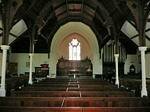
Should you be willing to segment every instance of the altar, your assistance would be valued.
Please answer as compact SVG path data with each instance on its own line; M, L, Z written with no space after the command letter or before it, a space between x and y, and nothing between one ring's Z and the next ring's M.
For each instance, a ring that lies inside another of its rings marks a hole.
M78 77L82 75L92 75L92 65L91 60L87 58L83 60L67 60L63 58L61 58L58 60L57 67L57 74L58 76L62 75L66 75L76 77Z

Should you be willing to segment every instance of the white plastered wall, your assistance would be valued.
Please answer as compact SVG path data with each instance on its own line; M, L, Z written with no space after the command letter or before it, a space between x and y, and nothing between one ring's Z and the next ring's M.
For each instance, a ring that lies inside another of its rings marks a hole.
M29 72L29 64L26 63L29 63L29 53L12 53L10 56L10 62L14 62L18 63L18 74L24 74L25 72ZM48 60L49 62L48 58L48 54L46 53L41 53L43 54L39 53L35 53L33 56L33 67L32 71L35 72L35 67L40 67L41 64L48 64Z
M86 38L86 39L90 45L90 48L91 46L93 57L92 55L91 59L93 66L93 74L102 74L102 61L100 60L99 49L99 48L96 36L95 35L91 29L86 25L80 22L70 22L60 27L54 36L53 40L52 40L50 56L49 65L50 63L50 74L56 75L56 68L57 60L59 59L58 54L59 50L59 46L65 37L66 37L70 34L73 33L77 33L81 35Z

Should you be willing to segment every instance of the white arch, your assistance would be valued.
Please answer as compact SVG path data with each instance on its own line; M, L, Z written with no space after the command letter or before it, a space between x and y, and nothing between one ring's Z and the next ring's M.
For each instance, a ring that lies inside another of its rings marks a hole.
M93 74L102 74L102 60L100 60L99 47L96 36L95 35L92 30L91 30L89 26L85 25L84 23L78 22L69 22L64 25L60 27L54 36L54 37L51 44L50 60L50 64L49 62L51 68L50 69L50 74L56 74L56 66L58 58L59 46L65 37L72 33L77 33L83 36L84 37L85 37L89 44L92 50L92 52L93 56L91 60L93 65Z

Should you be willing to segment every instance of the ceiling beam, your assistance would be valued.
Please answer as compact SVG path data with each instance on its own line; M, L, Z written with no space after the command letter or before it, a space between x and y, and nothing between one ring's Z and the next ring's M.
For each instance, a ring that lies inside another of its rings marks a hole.
M43 31L42 30L53 16L55 16L55 10L53 10L50 14L46 21L45 20L45 24L41 27L39 31ZM99 20L100 18L102 23L102 20L98 12L97 15L97 16ZM62 7L64 4L60 5L59 6L61 7L57 7L57 9ZM59 16L65 13L68 13L66 11L64 12L59 15ZM79 15L79 16L83 17L80 15ZM89 8L91 8L90 6ZM70 2L69 1L69 3L70 3ZM89 6L89 5L88 4L88 6ZM93 8L92 7L92 9L93 9ZM58 15L57 14L57 16L58 16ZM91 14L91 16L92 16L92 15ZM104 22L104 21L103 20L103 22Z
M148 7L146 6L146 2L145 2L141 0L127 0L127 5L129 8L133 16L135 21L136 27L135 27L139 34L139 44L140 46L144 46L146 45L145 40L145 28L148 16L149 11L147 9Z
M49 21L55 14L54 10L48 17L46 20L45 22L44 20L44 25L40 27L39 31L38 29L39 34Z
M65 1L61 3L55 7L53 5L53 9L56 10L60 7L66 4L66 0Z
M118 8L119 13L121 14L125 13L123 12L122 11L119 6L118 3L119 2L121 1L116 0L112 0L116 8L117 10Z
M9 33L10 35L16 38L18 38L18 36L12 33ZM3 33L3 30L4 29L0 28L0 29ZM1 37L1 33L0 35Z
M139 36L139 34L138 34L134 35L134 36L129 39L131 39L135 38ZM146 31L145 29L145 33L150 31L150 29L149 27Z
M32 3L31 4L25 13L29 12L37 2L37 0L32 0Z
M95 3L99 7L100 12L97 12L97 15L98 15L98 19L100 19L101 22L104 23L104 21L103 22L101 18L105 18L106 20L107 16L109 16L109 14L108 11L104 8L104 6L102 6L103 5L98 2L99 2L94 0L92 2ZM92 10L96 10L96 8L95 8L96 6L92 6L92 4L85 3L84 0L83 0L79 2L82 5L83 2L83 5L86 5L91 8ZM66 2L68 2L68 0L65 0L65 2L63 2L54 8L54 11L57 10L58 8L60 8L67 3ZM69 3L68 4L74 4L75 2L72 1L69 1ZM104 17L105 15L106 17ZM61 14L62 15L63 13ZM100 13L102 13L100 14ZM84 7L83 7L84 8ZM82 10L81 10L82 11ZM64 13L65 13L65 12ZM105 13L105 14L104 14ZM82 15L81 15L82 16ZM102 16L103 16L103 17Z
M146 34L145 36L148 41L150 41L150 39Z
M23 18L26 16L30 17L33 21L34 20L36 15L35 13L31 11L31 10L37 2L37 0L32 0L32 3L31 4L24 13L22 17ZM32 13L31 14L31 12L32 12Z
M45 40L49 40L48 39L44 34L40 34L40 36L44 38Z
M82 0L81 9L81 15L83 15L84 9L84 0Z
M103 42L101 44L101 48L105 47L104 46L110 39L111 38L109 34L105 35L105 37L103 38Z
M133 21L127 20L132 26L136 29L136 25L133 23L131 22Z
M38 26L38 34L42 33L41 32L41 31L45 25L46 25L48 21L46 20L44 20L45 15L47 15L51 8L51 6L52 6L50 1L46 4L45 5L41 11L40 12L36 19L35 25L36 23ZM54 16L53 13L53 11L48 17L47 19L49 20L50 18ZM54 11L54 13L55 13L55 12Z
M68 4L68 0L65 0L66 6L67 16L69 16L69 9Z

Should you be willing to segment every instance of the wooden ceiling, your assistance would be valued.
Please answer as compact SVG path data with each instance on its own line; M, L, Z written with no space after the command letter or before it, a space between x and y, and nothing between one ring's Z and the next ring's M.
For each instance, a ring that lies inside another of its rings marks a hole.
M52 39L54 35L61 25L63 25L68 22L73 21L82 22L89 26L92 29L96 36L99 44L99 48L102 48L106 43L109 39L113 39L113 36L111 36L109 29L112 26L116 28L116 32L120 32L120 29L126 20L130 21L134 21L133 16L127 4L127 0L23 0L23 3L19 8L13 20L12 26L20 20L23 19L27 25L28 29L28 30L21 35L20 38L17 39L11 44L13 52L28 52L29 46L29 39L31 36L33 30L33 26L36 25L38 28L38 32L36 36L37 44L36 42L35 52L39 52L42 51L38 49L40 49L44 52L49 52L49 48L51 44ZM135 52L137 47L128 37L127 37L121 33L122 38L120 38L120 42L124 42L124 39L127 39L129 46L133 48ZM149 0L144 0L146 4ZM133 8L136 7L133 3ZM127 47L126 42L125 45ZM45 43L47 44L42 44ZM126 51L129 52L131 51Z

